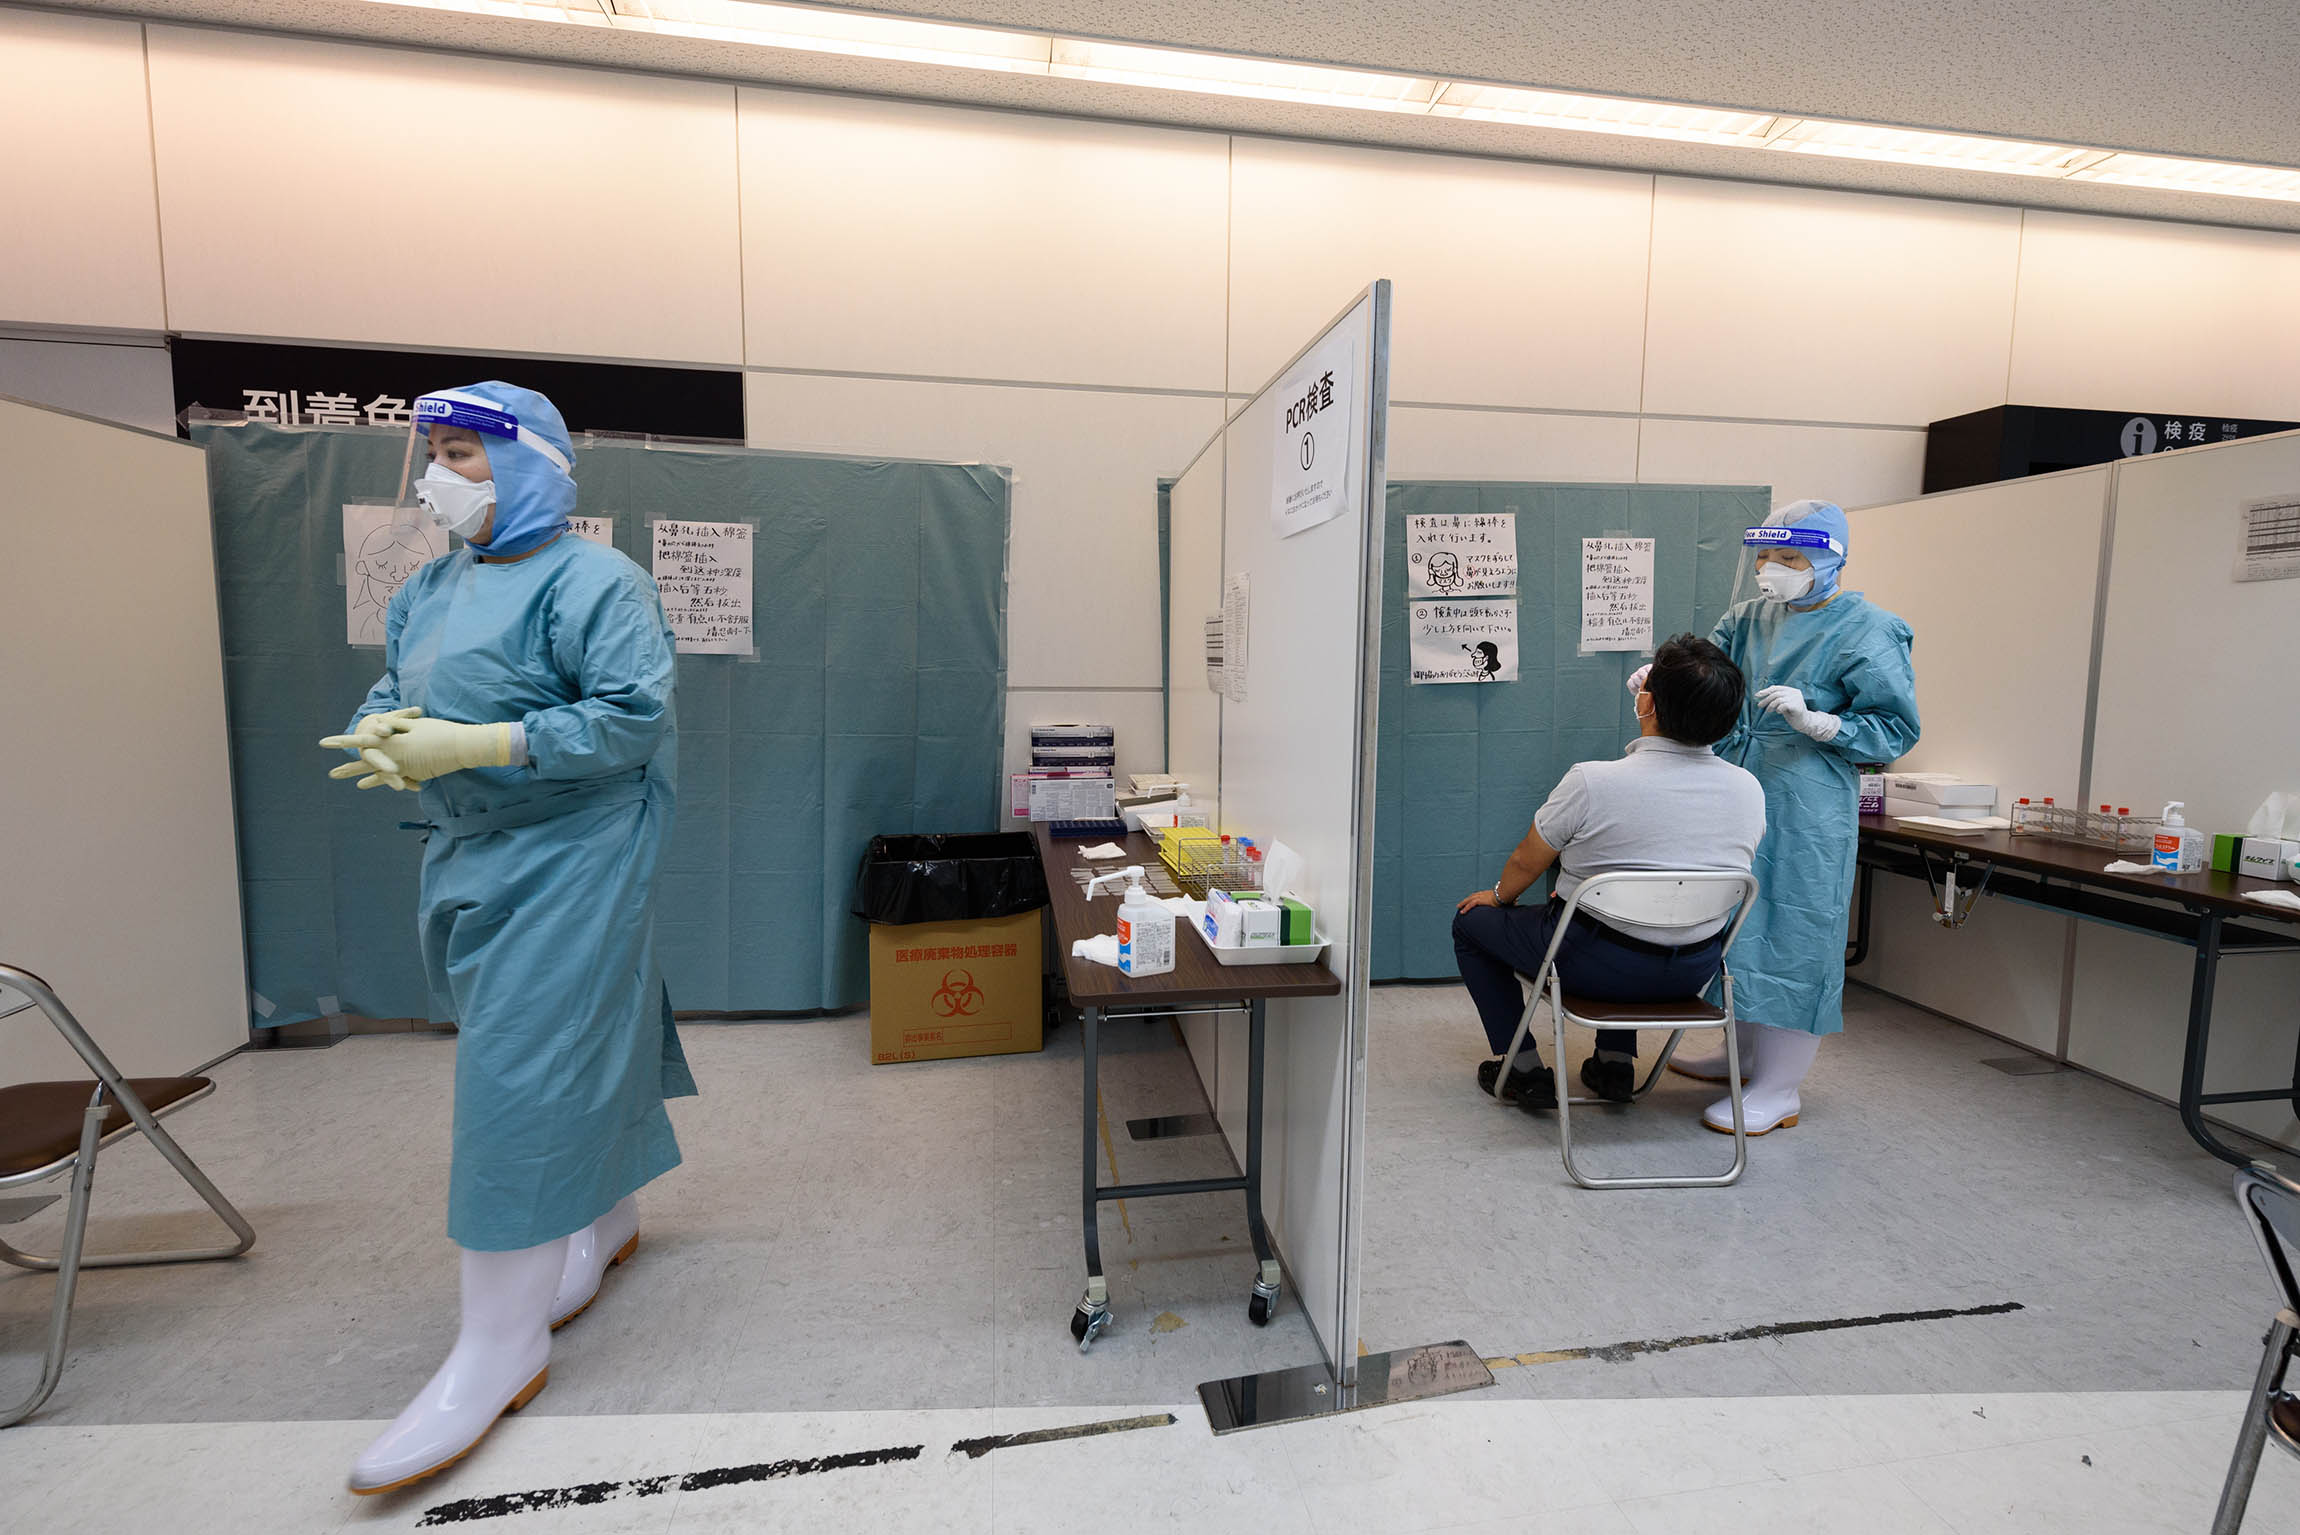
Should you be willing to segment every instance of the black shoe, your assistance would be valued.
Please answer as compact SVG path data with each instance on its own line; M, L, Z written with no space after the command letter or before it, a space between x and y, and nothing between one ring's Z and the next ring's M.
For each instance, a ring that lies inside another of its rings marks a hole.
M1629 1103L1634 1101L1636 1082L1635 1061L1606 1061L1592 1055L1581 1067L1581 1082L1591 1093L1610 1102Z
M1500 1096L1503 1102L1524 1105L1529 1097L1545 1107L1554 1100L1555 1082L1550 1070L1535 1060L1531 1066L1519 1065L1513 1068ZM1495 1080L1499 1073L1501 1062L1498 1058L1481 1063L1476 1075L1481 1090L1491 1097ZM1519 1057L1521 1061L1532 1058L1528 1053Z

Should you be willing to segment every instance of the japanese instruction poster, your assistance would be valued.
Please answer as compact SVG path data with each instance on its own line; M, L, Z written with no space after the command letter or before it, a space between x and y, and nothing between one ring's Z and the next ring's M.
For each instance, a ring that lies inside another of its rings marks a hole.
M587 541L613 548L613 531L614 519L610 517L578 517L570 518L571 528L576 536Z
M388 503L346 503L342 505L343 551L346 597L346 643L355 646L385 645L385 613L391 599L408 577L428 561L447 552L448 535L414 506L397 508Z
M1655 539L1610 537L1582 539L1582 608L1580 653L1649 651L1653 646Z
M754 655L753 630L753 527L748 523L661 521L652 524L653 570L679 654Z
M2251 502L2242 509L2238 558L2235 579L2240 582L2291 579L2300 576L2300 494Z
M1458 602L1442 601L1414 602L1409 609L1409 679L1412 684L1510 682L1519 681L1518 636L1518 602L1511 599Z
M1355 372L1355 338L1336 334L1312 351L1275 391L1280 410L1275 426L1271 516L1280 537L1289 537L1336 518L1347 509Z
M1514 515L1508 512L1465 515L1408 515L1406 537L1409 598L1444 598L1502 596L1517 594L1517 558Z
M1249 580L1245 572L1231 576L1225 586L1222 620L1224 685L1221 690L1231 703L1244 703L1248 696L1248 645L1250 630Z

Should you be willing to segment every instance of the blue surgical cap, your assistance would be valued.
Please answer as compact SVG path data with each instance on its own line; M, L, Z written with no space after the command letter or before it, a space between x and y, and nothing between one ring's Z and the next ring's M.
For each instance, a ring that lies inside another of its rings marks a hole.
M468 425L482 434L496 491L495 517L489 542L472 546L493 558L529 553L568 528L577 500L577 486L570 473L573 455L571 438L559 410L541 393L500 381L488 381L425 395L416 404L418 428L428 436L431 424Z
M1804 549L1814 572L1813 586L1795 606L1804 607L1820 603L1835 595L1839 588L1838 578L1847 557L1845 551L1849 549L1849 526L1845 513L1836 504L1806 498L1775 509L1766 519L1765 526L1803 528L1826 533L1835 541L1836 548Z

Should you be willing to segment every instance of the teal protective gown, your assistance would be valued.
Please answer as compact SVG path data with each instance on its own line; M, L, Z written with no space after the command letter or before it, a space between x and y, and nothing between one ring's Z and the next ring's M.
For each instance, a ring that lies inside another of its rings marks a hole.
M1826 1035L1841 1030L1845 948L1857 853L1859 764L1889 764L1914 747L1920 732L1911 656L1912 630L1903 620L1852 592L1805 613L1759 599L1737 604L1710 636L1742 668L1747 688L1741 723L1715 750L1757 776L1766 796L1766 831L1753 864L1761 895L1729 955L1737 1017L1770 1026ZM1838 715L1843 725L1833 743L1821 746L1754 702L1758 690L1778 683L1800 689L1809 707Z
M577 1231L680 1160L664 1099L695 1093L652 948L654 893L675 804L674 645L653 580L622 554L566 534L523 561L479 563L466 546L419 569L393 598L386 616L386 668L358 715L413 704L432 716L467 723L518 721L525 730L529 764L444 774L420 790L429 823L421 874L418 929L436 1005L459 1022L448 1233L460 1247L485 1251L527 1248Z

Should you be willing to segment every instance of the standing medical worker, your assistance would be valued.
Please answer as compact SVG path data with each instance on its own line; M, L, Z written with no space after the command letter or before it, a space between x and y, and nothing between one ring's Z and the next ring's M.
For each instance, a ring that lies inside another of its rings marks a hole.
M1760 1135L1799 1122L1801 1087L1823 1036L1841 1031L1847 919L1856 870L1859 764L1889 764L1916 745L1920 729L1911 659L1912 631L1903 619L1840 587L1849 536L1847 518L1835 504L1805 499L1783 506L1746 534L1743 573L1735 602L1710 636L1741 668L1749 691L1740 726L1714 750L1754 774L1766 792L1766 831L1754 867L1761 894L1730 955L1737 1015L1764 1027L1741 1029L1747 1134ZM1671 1069L1710 1082L1727 1078L1721 1050L1713 1060L1674 1060ZM1732 1133L1731 1101L1722 1098L1703 1113L1707 1128Z
M459 1023L447 1233L461 1249L461 1331L443 1366L351 1471L354 1493L383 1493L444 1469L546 1384L552 1330L591 1304L607 1268L636 1249L635 1190L680 1162L664 1099L695 1092L651 947L654 892L675 802L674 648L654 581L621 553L572 536L572 444L559 411L536 392L494 381L422 397L414 412L431 460L415 492L434 520L466 543L411 575L387 607L385 668L347 734L320 743L359 753L330 777L360 776L359 787L419 790L429 831L422 864L417 927L432 988Z

